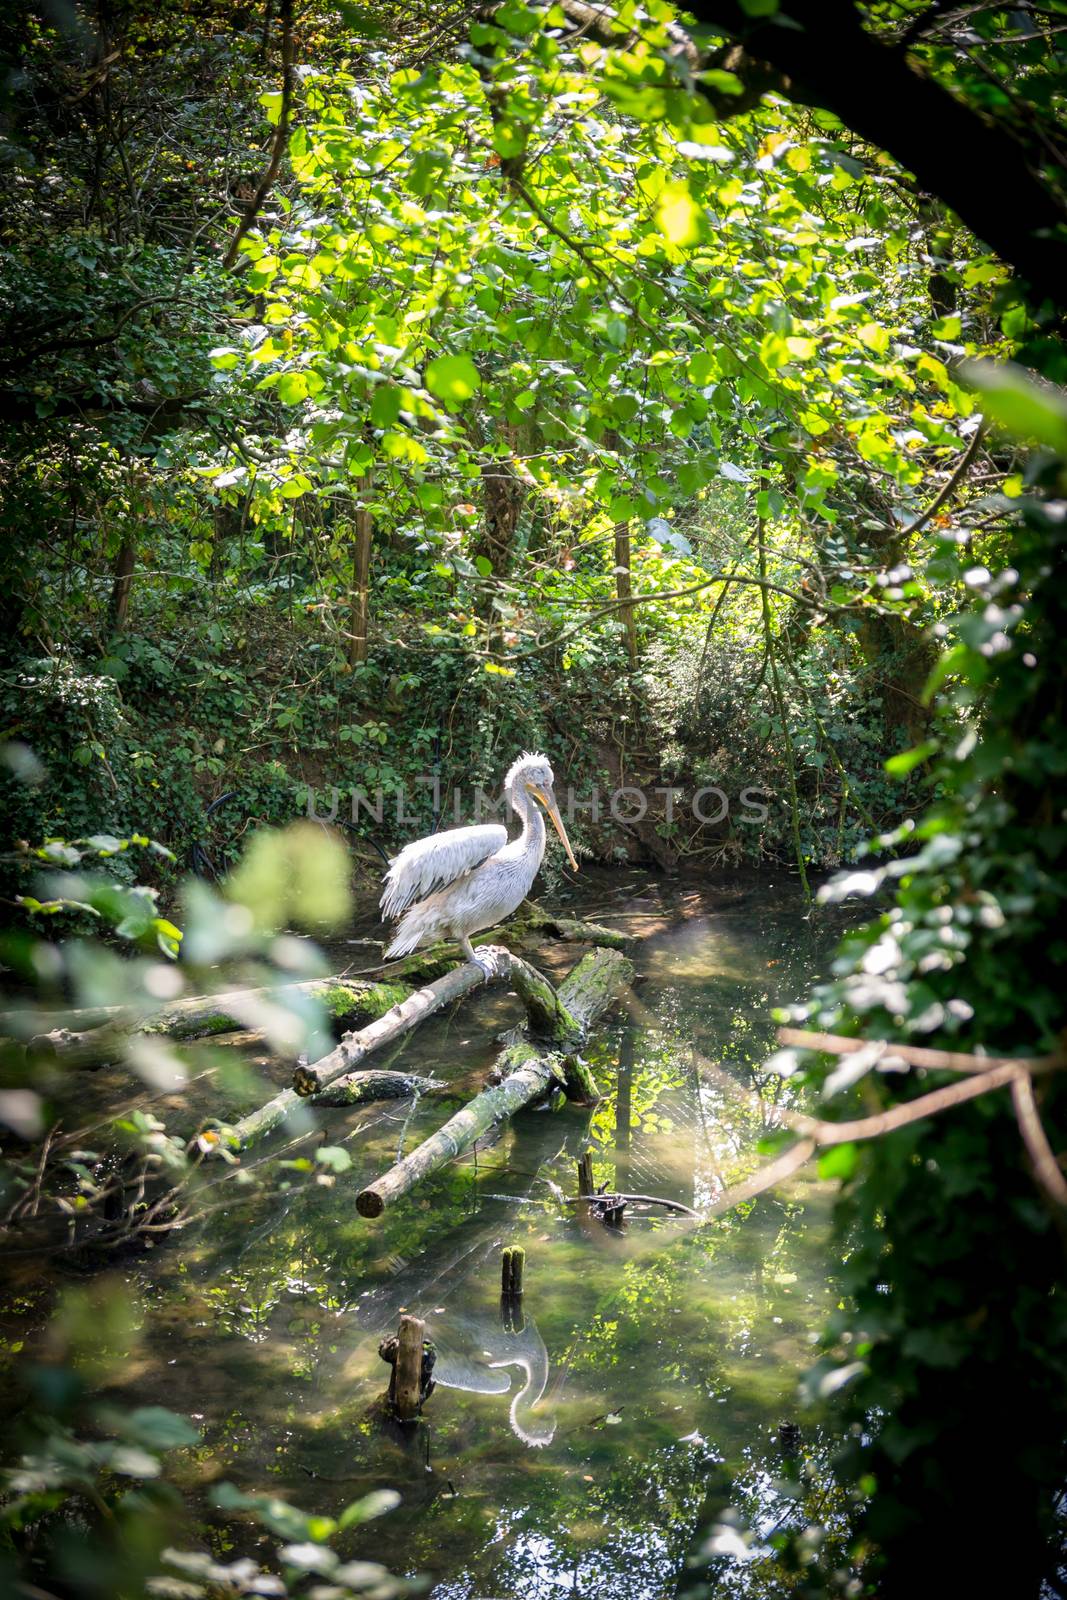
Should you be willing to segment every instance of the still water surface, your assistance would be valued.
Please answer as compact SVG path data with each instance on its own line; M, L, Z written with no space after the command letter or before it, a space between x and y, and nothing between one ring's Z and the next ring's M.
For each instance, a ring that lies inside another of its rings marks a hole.
M130 1273L143 1337L120 1393L134 1404L161 1403L195 1417L205 1442L189 1472L205 1491L223 1479L328 1515L377 1486L400 1490L401 1507L338 1544L341 1553L428 1575L432 1600L549 1600L560 1595L652 1600L674 1594L688 1557L726 1507L737 1506L762 1539L832 1511L823 1467L831 1443L797 1403L797 1381L835 1296L827 1242L828 1194L809 1176L705 1225L658 1211L635 1212L619 1230L575 1213L575 1159L591 1137L598 1184L678 1200L700 1211L753 1167L781 1082L758 1071L773 1047L772 1006L797 999L827 967L837 928L808 920L794 891L765 881L685 889L632 871L588 888L565 908L637 933L635 997L599 1030L589 1055L605 1097L591 1118L576 1108L526 1114L373 1223L356 1216L356 1190L426 1135L485 1081L501 1030L520 1019L516 997L489 993L426 1026L392 1062L448 1081L448 1094L325 1113L326 1141L349 1149L354 1166L328 1186L295 1180L291 1194L231 1206ZM387 1372L377 1348L404 1308L425 1317L438 1350L437 1385L420 1424L404 1433L380 1414ZM777 1594L759 1561L743 1561L725 1533L708 1594ZM501 1244L526 1247L526 1290L521 1327L504 1327L498 1298ZM257 1553L257 1531L229 1526L213 1511L218 1553ZM533 954L558 980L581 952L560 943ZM713 1066L764 1092L762 1108L725 1093Z

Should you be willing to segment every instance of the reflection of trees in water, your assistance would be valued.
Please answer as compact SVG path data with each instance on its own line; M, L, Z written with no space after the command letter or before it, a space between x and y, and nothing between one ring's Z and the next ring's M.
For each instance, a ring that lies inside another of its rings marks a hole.
M782 1600L791 1593L849 1596L854 1579L850 1550L856 1501L835 1479L832 1461L840 1446L839 1438L816 1425L806 1434L788 1423L775 1438L745 1449L746 1460L726 1486L711 1488L699 1515L700 1538L676 1588L677 1600ZM821 1571L811 1589L809 1563L819 1553Z
M436 1600L497 1593L535 1600L560 1593L657 1600L670 1593L686 1552L731 1503L768 1540L819 1514L830 1479L805 1439L812 1477L795 1499L786 1494L777 1427L793 1413L795 1372L805 1361L804 1336L823 1321L812 1301L826 1293L820 1200L808 1186L769 1195L696 1231L661 1218L636 1221L618 1237L584 1222L557 1200L574 1192L574 1163L588 1127L575 1112L524 1115L469 1161L445 1169L371 1227L356 1218L351 1200L361 1181L393 1161L406 1107L350 1144L354 1168L330 1186L294 1169L291 1191L215 1219L185 1283L160 1289L177 1297L195 1277L201 1299L217 1307L215 1346L204 1355L224 1377L236 1340L279 1381L251 1400L260 1430L259 1465L304 1504L329 1512L346 1493L394 1481L405 1493L401 1510L375 1530L376 1553L401 1550L405 1563L444 1575ZM748 1169L769 1119L771 1095L792 1090L760 1069L773 1044L769 1004L783 995L759 975L755 940L751 976L643 984L641 1022L601 1033L586 1051L606 1096L590 1121L598 1182L703 1203ZM369 1293L427 1310L445 1361L462 1387L433 1397L423 1425L432 1471L401 1456L371 1417L368 1401L384 1387L384 1369L360 1352L378 1337L363 1314ZM476 1272L462 1260L478 1238L527 1244L527 1348L498 1346L495 1244ZM761 1556L745 1564L718 1555L714 1592L749 1597L775 1594ZM700 1065L704 1056L767 1097L763 1105L734 1100ZM435 1125L445 1108L439 1104L419 1112ZM422 1134L417 1116L406 1133L409 1144ZM254 1487L255 1461L248 1461L242 1479Z

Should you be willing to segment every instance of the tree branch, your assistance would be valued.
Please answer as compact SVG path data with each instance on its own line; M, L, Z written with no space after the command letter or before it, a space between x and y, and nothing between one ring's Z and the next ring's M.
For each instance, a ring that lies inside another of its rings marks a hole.
M886 1046L891 1055L911 1066L933 1070L943 1070L966 1073L985 1073L1000 1066L1015 1066L1032 1073L1042 1073L1067 1067L1067 1057L1060 1054L1027 1057L977 1054L933 1049L889 1041ZM837 1055L853 1053L866 1048L871 1041L863 1039L785 1027L777 1029L777 1038L781 1044Z
M294 0L281 0L279 12L282 26L282 83L280 111L268 165L263 174L252 198L223 258L223 266L231 270L237 261L240 244L253 225L277 177L288 141L295 76L293 69L293 20Z
M796 102L827 109L864 140L890 154L918 180L919 186L948 205L968 228L1026 280L1037 297L1048 297L1056 306L1067 307L1067 215L1056 194L1032 167L1026 149L1006 129L985 119L928 77L901 52L879 42L862 26L861 13L849 0L785 0L778 14L763 20L751 16L739 0L692 0L687 9L701 22L741 43L744 54L729 65L744 83L746 63L769 63L782 74L781 91Z

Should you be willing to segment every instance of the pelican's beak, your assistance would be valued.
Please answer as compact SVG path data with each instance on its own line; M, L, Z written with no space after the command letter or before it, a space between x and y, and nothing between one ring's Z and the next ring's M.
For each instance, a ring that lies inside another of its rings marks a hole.
M536 786L531 786L531 791L536 799L540 802L551 819L565 850L572 869L578 871L580 866L576 859L568 837L553 794Z

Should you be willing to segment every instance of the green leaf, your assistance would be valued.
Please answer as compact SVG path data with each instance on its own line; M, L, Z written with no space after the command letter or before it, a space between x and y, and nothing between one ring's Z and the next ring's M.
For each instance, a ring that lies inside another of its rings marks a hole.
M854 1174L858 1161L858 1146L854 1143L849 1142L831 1146L820 1152L818 1159L818 1177L823 1180L848 1180Z
M1067 397L1062 390L1039 384L1014 364L972 360L961 363L961 373L966 383L982 396L983 412L1006 432L1016 438L1035 441L1055 451L1058 455L1067 456Z
M160 1406L146 1406L137 1408L122 1419L121 1426L116 1429L145 1447L162 1451L196 1444L200 1438L199 1430L186 1418Z
M424 374L426 386L432 394L450 408L459 407L472 397L481 387L480 376L472 360L467 355L451 355L437 358L429 363Z
M385 1489L372 1492L361 1499L348 1505L341 1513L338 1522L338 1530L343 1532L352 1525L357 1525L376 1518L396 1508L400 1503L401 1497L395 1490Z
M693 198L686 183L678 180L665 185L659 197L655 214L657 227L671 243L681 247L685 247L695 244L707 236L709 230L706 217L702 209Z
M286 404L297 404L307 398L309 390L307 375L302 372L286 372L281 375L276 386L279 398Z
M296 473L282 484L280 488L280 494L283 499L294 499L299 498L311 490L313 486L310 480L303 473Z
M402 395L399 388L392 384L380 384L375 388L371 403L371 420L376 427L389 428L397 421L402 405Z
M269 122L276 126L280 120L283 95L277 89L262 93L259 97L259 102L264 108Z
M352 1165L352 1157L348 1150L340 1146L320 1146L315 1153L315 1158L318 1163L334 1173L340 1174L349 1170Z
M885 770L890 777L903 778L938 751L937 741L929 740L917 746L887 759L884 764Z
M743 86L739 78L733 73L723 69L715 68L709 68L697 74L698 80L719 93L736 96L743 94Z

